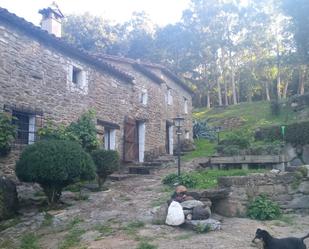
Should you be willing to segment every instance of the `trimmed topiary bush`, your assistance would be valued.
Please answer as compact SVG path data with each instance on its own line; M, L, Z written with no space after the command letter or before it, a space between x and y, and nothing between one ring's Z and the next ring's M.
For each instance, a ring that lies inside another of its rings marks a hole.
M70 184L83 180L90 180L95 178L95 166L91 157L88 153L86 153L78 143L70 141L58 140L43 140L31 145L27 146L24 151L23 151L19 160L16 164L16 169L15 169L17 177L22 181L27 182L34 182L40 184L44 191L48 199L48 204L54 204L58 202L61 196L61 192L64 187Z
M249 204L248 211L248 216L253 219L262 220L270 220L278 218L281 214L281 210L278 204L274 202L269 199L264 195L261 195L257 197Z
M94 162L96 166L96 169L98 177L98 183L100 188L101 188L105 181L108 175L112 174L114 172L119 169L120 163L118 152L113 150L105 150L100 149L93 151L91 154Z

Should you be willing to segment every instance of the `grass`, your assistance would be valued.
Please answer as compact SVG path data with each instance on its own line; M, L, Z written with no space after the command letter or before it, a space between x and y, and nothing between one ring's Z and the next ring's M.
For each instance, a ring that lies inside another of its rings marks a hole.
M109 223L105 224L99 224L95 226L95 230L96 230L102 234L102 236L109 236L115 233L115 231Z
M198 189L205 189L216 188L218 185L218 178L224 176L245 176L251 173L262 173L266 171L264 170L254 170L236 169L232 169L230 170L213 170L193 171L185 174L184 173L186 180L192 184L191 188ZM178 180L177 178L173 178L172 181L176 180L177 182ZM169 184L174 184L174 182L169 182L171 183L166 183ZM185 183L181 183L181 184L186 185Z
M25 234L21 239L21 243L19 249L38 249L42 248L38 245L38 236L33 233L27 233L29 234Z
M20 222L20 217L15 217L15 218L4 221L0 223L0 232L6 229L16 225Z
M53 215L49 214L50 213L45 213L44 218L44 219L41 225L42 227L46 227L52 225L53 221Z
M79 218L75 218L67 225L68 232L65 236L63 241L60 243L59 248L60 249L69 249L69 248L78 246L80 242L81 238L80 238L83 233L87 232L83 229L77 227L77 225L83 221Z
M131 235L136 235L137 231L145 226L145 223L139 220L135 221L133 221L128 223L123 229L127 235L133 236Z
M204 157L208 157L213 155L215 151L216 143L210 141L205 139L199 139L194 141L196 149L193 151L183 156L183 160L185 161L189 161L195 158Z
M158 247L147 242L143 242L139 243L139 244L136 249L154 249L158 248Z

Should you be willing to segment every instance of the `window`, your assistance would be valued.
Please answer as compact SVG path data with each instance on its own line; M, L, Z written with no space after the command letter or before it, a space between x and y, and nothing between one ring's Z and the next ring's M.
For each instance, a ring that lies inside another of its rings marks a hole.
M87 83L86 72L80 68L76 66L70 65L69 68L69 73L68 78L69 82L73 83L74 86L79 88L84 89L86 86L87 88Z
M116 150L116 131L115 129L105 128L104 131L104 148L107 150Z
M72 79L72 81L74 84L81 85L81 84L83 80L82 70L78 68L73 66Z
M188 114L188 101L185 97L184 99L184 113L187 114Z
M185 139L190 139L190 135L189 131L186 130L185 133Z
M167 103L168 105L172 105L173 103L173 99L172 92L170 88L168 88L167 93Z
M35 115L30 114L23 112L17 111L13 111L12 114L13 119L12 123L16 125L17 129L17 134L16 143L21 144L31 144L35 142L36 138L36 120Z
M144 104L142 105L147 105L148 99L148 95L147 90L143 89L140 97L140 103Z

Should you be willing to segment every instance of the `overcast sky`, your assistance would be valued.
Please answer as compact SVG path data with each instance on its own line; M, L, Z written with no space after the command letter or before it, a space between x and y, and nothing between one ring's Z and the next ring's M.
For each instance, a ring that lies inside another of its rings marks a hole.
M153 22L161 26L170 23L174 23L180 20L183 10L188 6L189 0L57 0L56 2L64 15L71 14L80 14L86 12L120 22L130 19L132 12L137 11L144 11L149 14ZM40 14L38 14L38 10L49 6L54 0L0 0L0 6L7 9L17 15L26 19L26 20L38 25L40 21Z

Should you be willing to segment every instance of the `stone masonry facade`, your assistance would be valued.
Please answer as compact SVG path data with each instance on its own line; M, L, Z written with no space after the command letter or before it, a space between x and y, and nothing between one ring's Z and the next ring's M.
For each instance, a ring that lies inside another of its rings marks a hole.
M43 125L48 120L66 125L76 120L84 113L91 109L95 110L97 119L117 126L115 138L115 148L123 157L124 127L126 117L145 122L145 137L144 152L166 153L166 123L171 123L173 118L180 116L185 118L183 129L186 133L187 138L192 139L192 102L190 90L165 73L164 69L161 65L145 64L141 65L162 81L157 82L147 75L135 69L136 61L114 57L107 57L99 60L84 52L71 47L58 39L21 19L1 8L0 13L0 106L5 112L14 110L31 112L35 117L35 129ZM0 158L0 175L11 175L14 168L14 163L20 151L20 147L5 158ZM79 85L72 81L72 68L79 69L82 74L83 83ZM169 90L172 97L172 104L167 104L167 94ZM147 104L141 102L141 96L147 93ZM172 136L175 136L175 128Z

